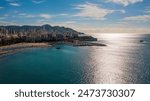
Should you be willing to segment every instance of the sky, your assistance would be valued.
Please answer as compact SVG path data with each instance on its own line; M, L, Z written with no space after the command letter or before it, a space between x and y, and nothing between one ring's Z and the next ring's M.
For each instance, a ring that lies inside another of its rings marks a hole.
M150 33L150 0L0 0L0 25L38 25L49 24L53 26L62 26L69 27L82 32L93 33Z

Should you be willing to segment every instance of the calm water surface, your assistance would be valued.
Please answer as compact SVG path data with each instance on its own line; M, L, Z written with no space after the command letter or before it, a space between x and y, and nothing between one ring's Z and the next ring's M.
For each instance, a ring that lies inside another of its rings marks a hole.
M150 85L150 35L146 35L140 34L141 35L127 34L94 34L93 36L97 37L99 40L98 42L107 44L107 47L99 47L95 46L89 47L76 47L65 45L64 44L60 45L61 49L56 49L58 46L46 48L35 48L27 49L18 53L0 58L0 83L13 83L22 84L27 83L34 84L38 83L43 84L71 84L78 83L76 84L85 83L98 83L96 84L107 83L115 84L118 83L149 83ZM138 42L141 40L145 40L143 43Z

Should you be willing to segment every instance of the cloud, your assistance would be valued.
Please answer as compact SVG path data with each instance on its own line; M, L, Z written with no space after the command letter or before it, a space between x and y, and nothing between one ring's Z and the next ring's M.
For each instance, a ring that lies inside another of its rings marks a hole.
M150 13L150 10L146 10L146 11L143 12L145 13Z
M6 19L6 18L10 16L7 14L3 14L5 15L0 16L0 20Z
M23 13L19 13L18 16L20 16L22 19L22 17L29 18L38 18L49 19L53 17L49 14L29 14Z
M1 7L0 5L0 10L4 8L5 7Z
M96 4L91 3L87 2L87 3L74 6L76 7L74 8L80 11L75 14L74 15L74 16L87 18L95 20L105 20L107 15L108 15L112 13L117 12L126 13L126 11L124 10L116 10L106 9L101 7Z
M27 18L33 18L38 17L36 15L23 13L18 13L16 17Z
M139 21L137 22L141 21L145 21L143 22L150 21L150 15L140 15L138 16L134 16L126 17L122 20L127 21Z
M8 3L12 6L16 6L17 7L22 6L18 3L16 3L10 2L12 3Z
M20 13L17 15L22 16L26 16L26 13Z
M85 4L77 5L76 4L75 9L78 9L80 11L78 13L73 16L75 16L88 18L96 20L104 20L105 19L105 15L106 17L109 13L110 14L114 12L114 10L111 10L102 8L95 4L91 3L86 2L88 3Z
M150 13L150 6L149 6L145 8L144 13Z
M17 25L17 23L13 22L9 22L11 21L7 22L9 21L0 21L0 25L4 26L7 25Z
M39 15L41 18L48 19L52 18L52 16L48 14L41 14Z
M63 23L69 24L73 24L77 22L75 21L67 21Z
M62 13L58 15L62 16L68 16L70 14Z
M24 16L24 17L29 18L35 18L37 16L33 15L27 14L25 15Z
M106 0L106 2L111 2L125 6L128 6L130 4L134 4L139 2L143 2L143 0Z
M5 19L5 17L0 17L0 21L1 20Z
M36 4L40 4L45 2L45 0L32 0L32 2Z
M117 10L123 13L126 13L126 11L124 10Z
M6 0L4 1L11 2L16 1L14 0Z

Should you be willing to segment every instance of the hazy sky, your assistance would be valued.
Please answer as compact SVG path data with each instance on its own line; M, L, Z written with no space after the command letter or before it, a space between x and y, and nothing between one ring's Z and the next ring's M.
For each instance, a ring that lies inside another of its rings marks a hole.
M93 32L103 32L109 32L111 33L116 32L120 32L127 33L125 32L144 33L150 33L150 0L0 0L0 24L3 25L17 24L18 25L43 25L41 24L59 25L69 27L76 29L80 31L92 33Z

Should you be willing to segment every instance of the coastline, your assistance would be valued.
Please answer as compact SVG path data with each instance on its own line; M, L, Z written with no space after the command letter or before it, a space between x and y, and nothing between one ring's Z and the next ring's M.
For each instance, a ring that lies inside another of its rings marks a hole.
M49 43L19 43L17 44L8 45L4 46L0 46L0 56L5 55L12 54L27 48L31 48L42 47L48 47L52 45Z
M22 43L12 44L13 45L0 46L0 56L3 56L16 53L16 52L29 48L33 48L44 47L42 48L46 47L50 47L56 44L57 44L61 43L70 45L78 47L81 46L81 47L84 46L107 46L107 45L100 43L93 43L85 41L79 41L75 42L77 41L73 42L63 41L59 41L57 42L49 42L35 43L27 43L29 42L25 43L27 42Z
M62 43L65 44L78 47L81 46L107 46L107 45L100 43L95 42L99 39L93 37L77 31L73 29L69 28L48 25L46 24L47 25L37 26L29 26L31 25L17 26L14 25L10 26L0 26L0 56L4 56L8 54L12 54L22 50L26 48L30 48L43 47L53 46L56 44Z

